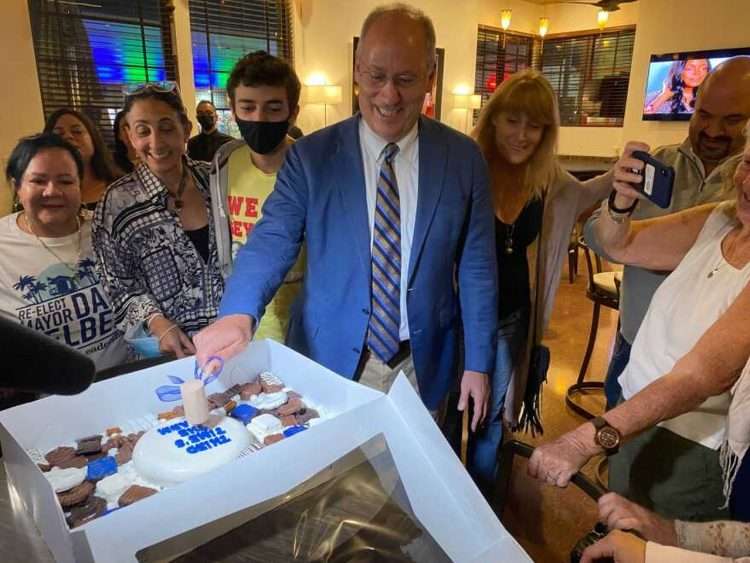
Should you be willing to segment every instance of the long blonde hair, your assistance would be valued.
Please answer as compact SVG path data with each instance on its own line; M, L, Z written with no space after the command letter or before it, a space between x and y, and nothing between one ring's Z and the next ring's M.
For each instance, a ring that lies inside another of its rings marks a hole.
M556 156L556 152L559 129L559 115L555 93L546 78L536 70L529 69L514 74L499 86L482 110L472 136L477 142L492 171L494 166L506 162L497 149L495 120L501 112L523 113L531 120L544 126L543 135L539 145L524 166L522 187L529 199L533 195L538 196L557 179L561 171ZM501 179L493 177L492 185L493 197L497 202L498 194L508 184Z

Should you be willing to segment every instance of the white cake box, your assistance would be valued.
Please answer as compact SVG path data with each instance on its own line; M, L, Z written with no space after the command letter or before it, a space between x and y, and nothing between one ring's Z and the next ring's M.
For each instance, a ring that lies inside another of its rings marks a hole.
M56 560L62 563L97 561L111 563L136 561L135 555L139 550L284 494L378 434L384 435L416 516L452 560L462 562L525 562L531 560L504 528L484 500L406 379L400 376L387 396L341 377L274 341L254 341L245 352L227 363L220 378L208 386L207 393L221 391L261 371L270 370L313 403L324 406L332 418L308 430L196 478L70 530L50 484L25 451L34 448L44 451L144 415L171 409L174 404L160 402L153 390L169 382L166 376L193 377L194 359L182 359L96 384L80 395L69 397L51 397L0 412L0 437L8 482L26 506Z

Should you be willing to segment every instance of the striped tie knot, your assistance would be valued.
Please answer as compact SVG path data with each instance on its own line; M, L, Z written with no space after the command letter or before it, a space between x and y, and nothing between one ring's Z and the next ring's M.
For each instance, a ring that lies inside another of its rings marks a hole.
M387 164L392 165L392 162L396 155L399 151L399 146L395 143L391 142L386 145L382 151L381 155Z

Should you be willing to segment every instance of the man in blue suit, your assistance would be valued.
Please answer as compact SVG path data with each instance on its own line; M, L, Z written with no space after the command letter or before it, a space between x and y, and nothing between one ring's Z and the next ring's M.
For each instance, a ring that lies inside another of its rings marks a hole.
M360 114L299 140L290 150L273 190L262 210L263 217L238 255L222 301L219 320L196 336L197 361L203 366L210 355L232 356L244 348L304 242L308 248L304 287L293 307L287 341L290 346L341 375L386 391L400 369L404 371L430 411L435 415L457 374L459 326L463 320L465 351L459 410L466 408L470 396L474 402L473 430L484 417L489 391L488 377L495 357L497 289L494 226L486 166L473 140L419 114L426 93L431 91L435 78L435 32L431 21L420 11L401 4L375 9L364 22L356 55L355 77L359 86Z

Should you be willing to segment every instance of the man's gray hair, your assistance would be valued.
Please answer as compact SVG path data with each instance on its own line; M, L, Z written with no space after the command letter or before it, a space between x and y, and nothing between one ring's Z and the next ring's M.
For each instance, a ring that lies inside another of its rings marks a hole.
M366 35L373 24L380 18L387 15L399 15L404 16L421 25L423 30L426 41L426 47L427 68L428 74L432 72L435 67L436 61L436 35L434 26L432 21L423 11L404 3L399 2L386 5L378 6L370 12L364 21L361 28L357 50L355 57L359 58L360 51Z

